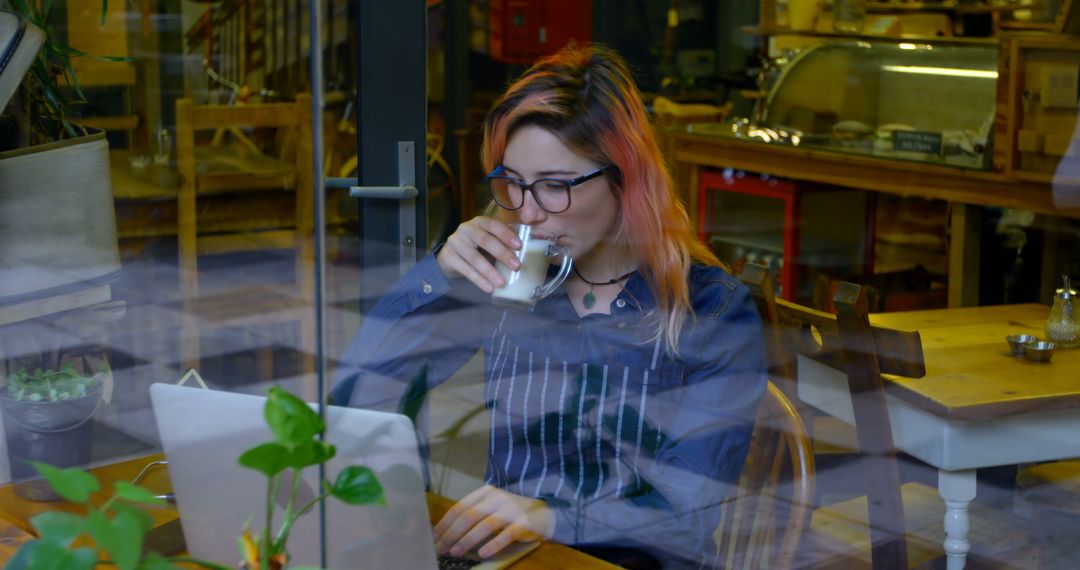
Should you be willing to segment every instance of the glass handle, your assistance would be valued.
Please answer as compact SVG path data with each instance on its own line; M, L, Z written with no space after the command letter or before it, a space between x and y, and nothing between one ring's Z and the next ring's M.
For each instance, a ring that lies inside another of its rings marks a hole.
M556 254L561 254L562 258L562 264L558 273L547 283L543 287L538 287L534 295L534 300L539 300L544 298L552 293L564 282L571 272L573 265L573 261L568 248L557 245L549 245L546 252L549 257Z

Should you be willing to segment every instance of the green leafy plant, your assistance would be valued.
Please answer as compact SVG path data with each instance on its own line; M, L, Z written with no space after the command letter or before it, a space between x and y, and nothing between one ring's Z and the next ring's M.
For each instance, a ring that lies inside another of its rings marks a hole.
M353 465L342 469L332 483L324 478L322 482L322 493L305 504L297 505L302 469L324 463L335 456L336 448L320 439L325 431L325 422L304 401L277 387L270 389L264 412L265 419L274 437L274 441L261 444L243 453L238 460L241 465L260 472L268 477L264 531L260 537L254 537L246 530L240 540L240 546L247 568L265 570L277 570L288 565L287 539L297 519L306 514L323 499L331 497L351 505L386 505L383 489L372 469L363 466ZM291 472L291 482L282 522L276 532L272 532L277 497L286 472Z
M125 57L92 55L59 42L52 22L55 3L51 0L8 0L11 9L45 32L45 39L37 57L9 103L10 116L0 131L5 148L14 142L13 148L21 148L88 134L84 129L70 120L77 115L76 108L87 101L71 62L73 57L90 57L113 62L132 61ZM101 24L105 23L108 1L101 0Z
M93 475L79 469L61 469L40 463L34 463L35 467L57 493L67 501L85 506L87 515L83 516L63 511L48 511L35 516L29 521L40 538L25 543L4 567L8 570L89 570L99 565L115 566L121 570L181 570L177 563L187 563L212 570L229 570L228 566L182 557L167 557L155 552L144 553L143 545L146 533L154 526L154 520L142 507L165 506L165 502L143 487L120 481L115 483L113 495L99 507L92 505L90 499L102 487Z
M45 370L38 368L31 374L24 368L9 378L6 388L7 395L17 400L33 402L61 401L79 398L87 395L95 388L102 384L98 376L107 372L103 370L97 374L88 376L80 373L70 364L65 364L57 370Z
M121 570L157 570L178 569L176 563L185 563L212 570L229 570L225 565L184 557L167 557L155 552L144 552L144 537L154 524L153 519L143 508L165 505L152 491L126 482L116 482L113 495L99 508L91 504L90 497L101 489L99 482L90 474L78 469L60 469L36 462L36 468L61 497L73 503L86 505L86 516L57 511L43 513L30 520L39 537L23 545L5 568L9 570L85 570L101 565L115 566ZM265 528L256 538L245 528L239 542L244 567L253 570L278 570L288 567L287 538L295 522L314 508L320 500L331 497L351 505L386 505L383 489L374 472L367 467L355 465L342 469L332 483L328 478L321 481L322 493L305 504L297 504L302 470L322 463L334 457L337 449L321 439L325 432L325 422L304 401L274 386L269 392L263 415L274 437L273 441L258 445L244 452L238 459L240 465L263 473L268 479L265 507ZM276 498L287 473L291 474L291 486L280 526L273 532Z

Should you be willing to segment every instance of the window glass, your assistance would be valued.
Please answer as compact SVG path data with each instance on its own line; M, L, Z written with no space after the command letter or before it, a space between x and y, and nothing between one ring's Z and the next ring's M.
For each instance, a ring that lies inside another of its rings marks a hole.
M1070 437L1080 417L1077 221L1080 210L1078 3L1049 0L891 1L837 0L510 2L505 0L381 1L0 2L0 523L40 562L97 555L132 568L144 549L232 566L264 556L292 566L438 568L438 556L523 558L522 568L557 559L574 568L831 567L853 562L1070 568L1080 450Z

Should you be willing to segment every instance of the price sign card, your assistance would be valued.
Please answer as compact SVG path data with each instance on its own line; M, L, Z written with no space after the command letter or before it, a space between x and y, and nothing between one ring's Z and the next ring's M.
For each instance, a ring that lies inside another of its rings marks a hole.
M918 131L907 131L897 130L892 133L893 151L905 151L918 152L938 155L942 155L942 135L940 132Z

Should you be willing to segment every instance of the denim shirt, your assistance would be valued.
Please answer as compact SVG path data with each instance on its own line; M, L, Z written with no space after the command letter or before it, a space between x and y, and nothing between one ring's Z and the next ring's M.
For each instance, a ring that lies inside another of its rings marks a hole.
M556 520L553 540L573 546L623 548L646 552L669 568L719 567L713 535L720 519L720 506L736 483L747 452L757 406L765 388L764 353L759 315L744 285L720 268L694 264L688 277L693 314L682 329L677 356L668 353L656 333L655 300L641 274L633 273L611 307L611 314L577 315L563 288L538 303L533 312L495 307L484 293L464 279L447 279L430 254L401 279L369 314L334 377L333 401L359 407L398 411L411 380L426 377L425 390L443 383L481 349L484 354L484 397L491 420L486 483L520 495L544 500L553 510Z

